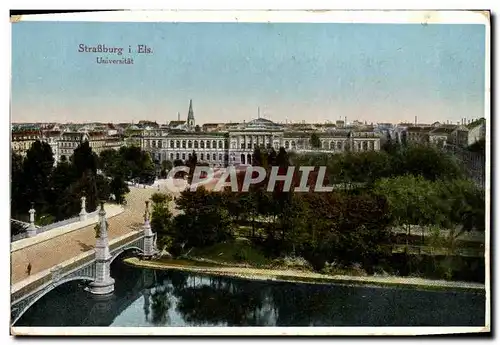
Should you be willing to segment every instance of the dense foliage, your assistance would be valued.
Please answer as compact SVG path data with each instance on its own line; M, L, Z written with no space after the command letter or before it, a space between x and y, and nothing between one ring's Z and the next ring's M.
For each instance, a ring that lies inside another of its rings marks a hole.
M129 191L126 181L135 181L141 183L152 183L155 178L155 169L149 154L136 147L123 147L119 150L103 150L98 157L86 141L82 143L74 150L73 156L63 159L55 165L52 151L48 143L36 141L27 152L24 158L12 152L11 193L11 218L27 221L32 202L36 212L36 222L41 225L69 218L78 215L81 209L81 197L86 196L86 212L93 212L97 207L100 200L108 201L112 197L118 203L123 203L126 195Z
M135 181L142 184L151 184L154 182L156 175L155 165L150 156L147 152L141 150L139 147L132 146L130 147L121 147L118 151L112 150L106 150L101 152L99 162L100 167L106 176L115 177L119 177L123 180L128 181Z
M429 146L414 146L394 147L378 152L350 152L342 154L288 154L282 147L277 153L273 149L255 148L252 159L253 165L262 167L269 173L261 183L250 186L249 192L241 192L245 172L239 172L237 182L240 192L233 192L228 189L221 192L209 192L201 188L194 192L185 191L176 199L177 208L182 212L173 219L171 232L174 243L190 248L195 247L202 248L240 236L249 238L270 257L297 255L304 257L319 271L328 263L346 267L358 264L367 272L374 272L378 266L393 260L392 245L396 242L394 228L407 229L406 243L415 243L409 228L417 225L434 229L449 229L455 238L467 230L485 231L485 194L475 184L465 179L462 170L454 159L439 150ZM292 187L299 186L302 176L298 166L327 166L324 180L318 181L318 168L309 174L308 185L323 184L335 184L336 188L331 193L312 192L292 193L284 189L284 181L278 181L269 192L267 186L271 169L278 169L278 175L285 175L290 166L294 166ZM196 166L196 160L194 155L187 165ZM420 245L429 244L422 238Z

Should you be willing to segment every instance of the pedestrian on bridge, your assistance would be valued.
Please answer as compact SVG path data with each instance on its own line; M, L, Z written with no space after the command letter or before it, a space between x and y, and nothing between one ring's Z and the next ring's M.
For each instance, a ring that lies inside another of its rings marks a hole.
M31 273L32 267L30 262L29 264L28 262L27 271L28 277Z

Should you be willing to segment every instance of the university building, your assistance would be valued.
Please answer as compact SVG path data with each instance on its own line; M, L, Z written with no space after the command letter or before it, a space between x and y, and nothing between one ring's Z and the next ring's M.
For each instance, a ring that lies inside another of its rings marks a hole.
M369 129L351 129L345 128L339 129L333 128L323 132L311 131L288 131L284 126L260 117L249 122L227 127L219 126L220 130L212 130L205 132L195 132L195 121L193 107L190 101L187 121L176 120L176 129L151 129L143 131L141 143L141 148L151 154L153 160L160 162L167 160L188 160L194 150L199 162L203 162L215 167L221 167L230 165L251 164L253 151L256 147L273 148L277 151L283 146L287 151L306 152L319 152L340 153L348 150L355 151L380 151L380 135ZM310 140L313 132L319 137L320 147L312 147Z

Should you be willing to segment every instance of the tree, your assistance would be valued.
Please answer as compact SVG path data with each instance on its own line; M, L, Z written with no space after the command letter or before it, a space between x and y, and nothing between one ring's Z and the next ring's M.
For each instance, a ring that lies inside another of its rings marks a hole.
M82 196L86 196L86 207L88 211L92 212L97 209L99 202L99 194L97 188L96 180L98 161L98 157L92 150L88 141L83 141L74 151L70 159L70 160L74 166L75 174L78 179L78 183L73 194L74 197L78 199ZM69 202L72 204L79 201L78 200Z
M177 208L184 212L174 218L175 240L176 243L185 243L189 246L194 247L203 247L227 240L232 236L230 231L231 221L229 213L226 208L221 208L222 198L219 193L208 192L202 187L198 187L195 192L187 191L182 192L180 197L176 199Z
M424 226L433 224L442 225L445 220L442 209L439 205L441 201L437 193L436 184L420 176L406 175L393 178L380 179L374 186L374 193L379 196L385 198L388 202L390 211L396 226L403 226L406 230L408 246L408 240L411 234L411 225L417 225ZM425 238L422 233L422 240Z
M95 211L98 207L101 200L99 198L99 193L97 189L97 181L96 174L91 173L91 170L87 170L80 178L78 181L78 184L80 192L75 196L78 202L82 196L86 196L86 206L87 212L91 212Z
M165 205L172 201L172 199L171 195L163 193L155 193L151 196L151 200L155 205L158 204L165 204Z
M20 212L25 204L24 198L25 192L25 185L23 181L23 157L17 154L11 150L11 215L14 219L19 217L16 213Z
M140 183L148 184L152 184L154 182L156 175L156 171L155 166L150 156L147 152L142 151L141 154L141 159L138 166L139 170L140 171L138 175Z
M109 187L110 187L110 192L115 195L115 199L118 204L122 204L125 199L124 195L130 191L128 186L125 182L121 176L115 176L112 180Z
M485 199L485 193L476 186L472 181L464 180L452 180L450 181L439 181L435 183L433 189L439 198L435 205L443 216L441 223L446 227L453 230L457 238L464 232L473 230L480 231L485 231L485 210L486 206Z
M310 143L312 148L320 148L321 146L321 142L319 136L318 137L317 133L312 133L310 139Z
M115 150L111 149L101 151L98 161L98 166L106 175L111 176L115 174L117 166L121 166L121 162L117 162L121 159L119 152Z
M362 263L365 268L370 269L381 259L388 257L392 254L388 245L391 241L391 232L389 228L392 222L387 201L384 197L374 195L370 193L363 193L359 195L346 194L339 222L340 233L334 250L338 259L346 263L358 262Z
M260 147L256 147L254 150L252 157L252 164L253 166L257 166L264 167L267 171L268 165L268 156L267 152L263 151Z
M273 147L271 148L269 152L267 160L268 164L268 166L273 166L277 165L276 160L277 154Z
M92 175L96 175L97 170L98 160L97 156L92 150L90 146L88 141L84 141L75 149L73 154L71 158L72 162L75 166L76 171L78 178L85 174Z
M67 161L60 161L54 169L52 174L51 181L52 189L50 203L50 214L54 216L57 221L63 220L72 216L73 214L69 213L67 205L69 202L67 198L71 195L70 188L78 179L74 165Z
M255 220L258 215L258 200L257 193L253 192L247 193L240 193L237 203L241 206L240 210L246 217L250 219L252 227L252 237L256 236L255 235Z
M192 154L186 162L186 166L189 168L188 179L188 183L191 184L192 182L194 171L197 165L197 156L195 151L193 150Z
M31 202L35 203L35 208L39 214L44 214L50 206L48 202L50 198L51 188L51 176L54 164L53 154L49 144L36 140L27 152L23 163L22 182L24 185L21 192L22 197L20 199L21 202L19 211L23 213L27 212L30 207Z
M421 176L426 179L431 180L463 178L464 173L453 157L435 147L428 145L415 144L409 145L403 149L397 151L391 155L391 165L394 175L400 175L411 174L415 176Z
M151 198L153 202L152 212L151 217L151 226L153 231L158 234L160 246L171 242L171 237L174 236L171 225L172 221L172 214L169 208L169 204L172 200L172 197L170 195L162 193L154 193Z
M167 172L171 170L173 168L173 164L172 161L168 160L164 160L163 162L162 160L162 165L161 176L162 178L166 178L167 176Z
M101 200L108 201L110 198L111 190L110 183L107 178L101 175L97 175L96 178L96 186L98 194L97 200ZM128 185L127 188L128 190Z
M484 154L485 154L486 150L486 148L485 139L481 139L467 147L468 150L472 152L478 152Z

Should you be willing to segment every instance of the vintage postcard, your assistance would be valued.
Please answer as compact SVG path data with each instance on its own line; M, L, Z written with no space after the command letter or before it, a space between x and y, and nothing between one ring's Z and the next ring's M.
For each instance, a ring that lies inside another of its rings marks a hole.
M11 335L399 335L489 332L491 327L490 262L490 13L486 11L114 11L108 12L12 16L11 123L11 277Z

